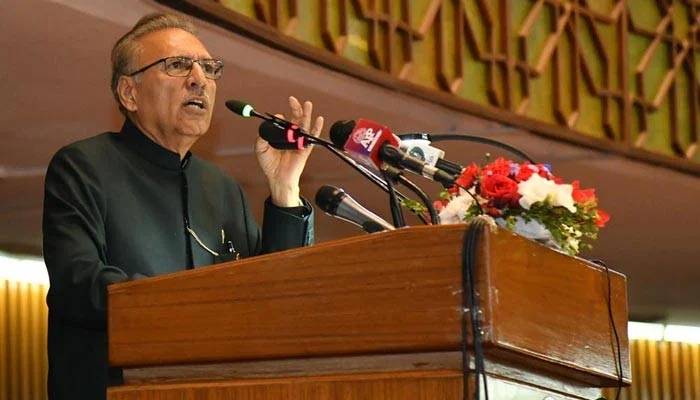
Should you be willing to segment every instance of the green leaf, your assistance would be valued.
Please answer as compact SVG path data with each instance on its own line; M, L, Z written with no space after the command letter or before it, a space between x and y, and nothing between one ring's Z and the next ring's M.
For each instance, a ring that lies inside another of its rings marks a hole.
M407 198L404 199L400 204L416 215L423 215L427 209L423 204L415 200Z

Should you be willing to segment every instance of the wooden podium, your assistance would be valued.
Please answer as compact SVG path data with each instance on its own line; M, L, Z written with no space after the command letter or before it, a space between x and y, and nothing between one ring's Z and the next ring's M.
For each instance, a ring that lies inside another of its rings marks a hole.
M417 227L344 239L303 248L109 286L109 364L124 367L125 385L108 389L109 400L266 399L462 399L461 254L466 225ZM605 270L586 261L561 254L501 229L487 230L479 245L476 284L480 305L489 399L596 399L602 386L617 386L619 372L626 386L630 381L627 323L626 279L622 274L610 272L612 314L620 341L621 367L617 362L617 349L608 307L608 283Z

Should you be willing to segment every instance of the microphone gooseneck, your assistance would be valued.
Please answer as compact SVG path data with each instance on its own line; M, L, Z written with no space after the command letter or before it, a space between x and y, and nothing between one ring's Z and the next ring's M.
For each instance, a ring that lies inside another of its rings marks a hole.
M264 120L259 129L259 136L268 142L273 148L285 150L299 150L312 144L319 144L325 146L332 146L332 143L325 141L310 134L298 125L290 121L285 120L268 113L258 113L251 104L236 100L227 100L225 103L228 109L238 115L247 118L252 116Z
M273 148L288 150L298 149L298 142L290 142L287 137L287 127L293 125L290 121L286 121L267 113L263 114L256 112L250 104L236 100L229 100L225 102L227 108L239 116L248 117L254 116L264 120L259 129L259 133L260 137L267 141ZM359 164L342 151L342 143L338 146L332 143L308 134L300 128L296 133L301 135L305 138L304 147L310 143L321 145L383 190L388 191L389 189L385 180L364 166ZM348 133L344 133L347 137L354 126L354 121L340 121L333 125L341 126L344 124L350 124ZM407 197L397 190L396 195L402 200ZM339 128L331 129L331 133L338 131ZM418 217L425 223L425 219L421 216Z

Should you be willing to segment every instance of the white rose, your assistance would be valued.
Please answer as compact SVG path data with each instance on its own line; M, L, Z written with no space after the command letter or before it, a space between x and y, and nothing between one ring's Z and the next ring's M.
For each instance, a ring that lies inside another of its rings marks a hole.
M441 224L455 224L464 222L466 213L469 207L473 204L474 200L468 195L461 195L454 198L440 211L439 216Z
M548 198L553 206L561 206L567 208L570 212L575 213L576 211L572 194L573 190L573 186L569 184L558 184L553 181L544 178L534 173L528 180L518 183L518 193L522 196L518 203L525 209L529 209L535 203L544 201Z

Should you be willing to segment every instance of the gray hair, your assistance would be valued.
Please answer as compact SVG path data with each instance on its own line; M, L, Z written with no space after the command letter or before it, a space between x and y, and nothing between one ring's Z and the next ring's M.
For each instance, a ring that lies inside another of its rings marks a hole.
M119 77L130 74L133 68L132 64L136 55L141 50L140 46L139 39L147 34L167 29L175 28L184 30L196 36L198 35L197 29L189 19L178 15L155 13L144 16L136 23L134 27L117 41L112 50L111 55L112 68L111 87L114 96L119 106L120 111L127 116L127 111L123 106L119 98L117 88Z

